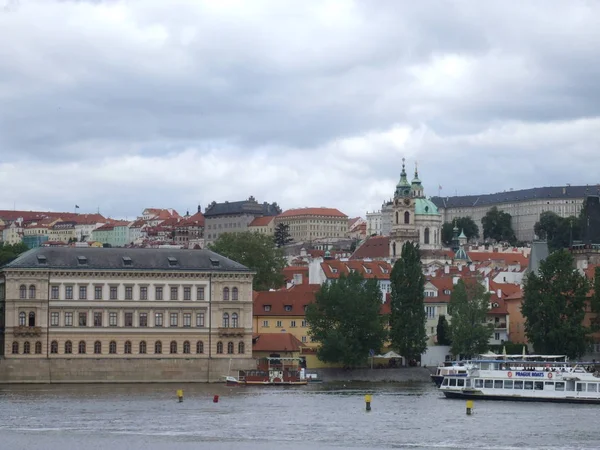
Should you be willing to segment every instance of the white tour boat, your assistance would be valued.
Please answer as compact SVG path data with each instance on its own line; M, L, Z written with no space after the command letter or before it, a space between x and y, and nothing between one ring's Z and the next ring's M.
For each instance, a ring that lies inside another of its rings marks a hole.
M576 403L600 403L600 373L594 369L595 363L570 363L565 356L553 355L529 355L525 357L519 356L502 356L503 359L471 361L472 366L468 368L466 377L458 374L445 376L439 389L449 398L492 400L538 401Z

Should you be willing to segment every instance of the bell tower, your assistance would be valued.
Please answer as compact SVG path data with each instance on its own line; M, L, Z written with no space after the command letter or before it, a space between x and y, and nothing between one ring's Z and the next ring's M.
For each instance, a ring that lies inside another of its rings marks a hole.
M403 244L407 241L419 242L419 237L415 222L415 192L408 180L405 168L405 160L403 157L402 162L402 169L399 182L396 186L393 202L392 217L392 224L390 236L390 248L389 254L392 259L396 259L400 257ZM415 172L415 178L420 185L416 170Z

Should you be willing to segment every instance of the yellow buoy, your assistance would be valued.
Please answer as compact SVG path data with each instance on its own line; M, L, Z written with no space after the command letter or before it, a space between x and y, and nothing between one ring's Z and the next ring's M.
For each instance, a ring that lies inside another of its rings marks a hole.
M372 396L370 394L366 394L368 395L365 395L366 409L366 411L370 411L371 409L371 404Z
M182 402L183 400L183 390L179 389L181 390L177 390L177 395L179 402Z
M467 400L466 403L466 413L467 415L471 415L473 411L473 404L474 404L473 400Z

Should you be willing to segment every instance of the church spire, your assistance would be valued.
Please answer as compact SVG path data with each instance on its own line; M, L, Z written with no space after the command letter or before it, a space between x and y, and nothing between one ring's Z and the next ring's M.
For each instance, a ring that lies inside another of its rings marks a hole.
M406 172L405 167L405 158L402 158L402 169L400 179L396 187L395 196L408 196L411 185L408 181Z

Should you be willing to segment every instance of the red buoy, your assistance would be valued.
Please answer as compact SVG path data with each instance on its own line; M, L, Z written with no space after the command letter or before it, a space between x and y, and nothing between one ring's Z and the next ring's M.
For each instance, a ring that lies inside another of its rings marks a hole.
M218 403L219 399L219 396L218 395L214 395L213 399L213 403Z

